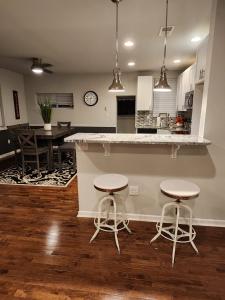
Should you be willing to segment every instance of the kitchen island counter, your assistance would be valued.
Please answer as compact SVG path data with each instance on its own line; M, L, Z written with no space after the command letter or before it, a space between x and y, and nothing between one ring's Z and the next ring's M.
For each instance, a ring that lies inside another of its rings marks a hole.
M115 134L105 133L101 134L85 133L78 133L65 138L65 142L89 143L94 143L111 144L115 143L128 144L154 144L177 145L208 145L212 143L210 141L202 137L191 135L186 135L158 134L160 135L154 134Z
M211 142L206 139L191 135L176 135L170 134L166 135L146 134L109 134L103 133L95 134L79 133L65 138L65 141L76 143L76 151L79 203L79 217L96 217L98 207L99 199L103 196L101 192L94 190L93 182L96 177L103 174L117 173L127 176L130 186L136 186L138 192L134 195L127 189L125 193L128 217L134 220L152 220L156 221L160 220L162 196L159 191L160 182L168 178L183 178L194 182L201 187L201 179L205 177L209 178L214 176L214 168L211 161L207 146ZM197 206L194 212L197 218L204 217L204 202L202 199L203 205ZM201 192L201 197L206 197L205 192ZM201 203L200 198L197 203Z

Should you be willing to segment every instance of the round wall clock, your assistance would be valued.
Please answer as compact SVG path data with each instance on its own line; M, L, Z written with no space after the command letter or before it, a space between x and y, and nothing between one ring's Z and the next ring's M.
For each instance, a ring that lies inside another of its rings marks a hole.
M93 106L97 104L98 100L98 96L96 92L92 91L88 91L84 94L84 98L83 96L85 104L87 104L89 106Z

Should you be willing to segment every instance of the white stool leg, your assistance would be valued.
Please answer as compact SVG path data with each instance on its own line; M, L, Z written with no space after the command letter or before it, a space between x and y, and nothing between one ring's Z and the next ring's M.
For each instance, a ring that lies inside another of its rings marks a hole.
M100 230L100 222L101 218L102 208L103 203L109 199L111 200L111 197L107 196L103 197L100 201L98 205L98 217L97 228L95 232L90 240L90 243L95 239L98 234Z
M196 252L198 255L199 253L199 252L194 242L193 241L192 237L193 233L192 224L192 210L189 206L181 204L183 205L181 206L188 210L190 215L189 224L189 240L193 248Z
M127 231L131 234L132 234L132 232L126 223L126 221L123 221L123 224Z
M172 206L170 205L174 203L168 203L164 205L162 211L160 223L160 226L158 232L152 239L150 242L151 243L157 239L161 234L162 230L162 228L164 221L165 211L167 207Z
M177 235L179 222L180 212L180 208L178 203L176 206L177 210L176 221L175 227L174 238L173 244L172 259L172 267L174 266L175 256L176 247L177 239Z
M118 240L118 236L116 235L118 235L117 224L117 207L115 199L113 199L114 213L114 235L117 248L119 253L120 253L120 249Z
M128 226L128 220L126 224L127 217L126 219L126 211L125 206L123 202L123 198L122 200L120 196L119 197L120 199L119 200L121 204L122 208L121 206L122 221L122 222L124 226L124 227L128 232L129 233L131 234L132 232Z

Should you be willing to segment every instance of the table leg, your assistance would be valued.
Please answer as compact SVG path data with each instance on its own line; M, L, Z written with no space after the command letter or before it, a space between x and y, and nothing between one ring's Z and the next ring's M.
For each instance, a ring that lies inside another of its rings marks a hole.
M51 172L53 169L53 147L52 140L50 139L48 140L49 154L49 168Z

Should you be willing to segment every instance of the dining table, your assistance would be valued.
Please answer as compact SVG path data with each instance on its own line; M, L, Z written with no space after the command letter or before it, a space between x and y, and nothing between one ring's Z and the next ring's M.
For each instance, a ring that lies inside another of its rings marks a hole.
M52 170L53 168L53 146L55 141L60 140L67 136L68 136L74 133L74 129L72 128L64 127L60 127L54 126L56 127L52 127L51 130L46 130L42 128L35 129L35 134L38 140L45 141L46 141L49 148L49 154L50 158L49 165L49 169Z

